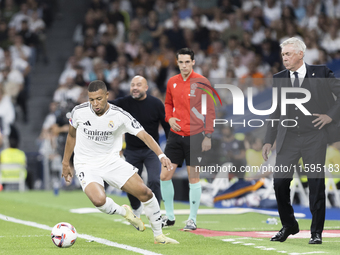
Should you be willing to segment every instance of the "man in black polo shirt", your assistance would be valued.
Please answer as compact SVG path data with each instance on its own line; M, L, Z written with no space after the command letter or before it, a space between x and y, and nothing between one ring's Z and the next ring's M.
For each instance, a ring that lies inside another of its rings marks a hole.
M159 139L159 135L158 131L159 127L159 123L161 123L167 137L170 129L169 124L165 120L165 112L163 103L158 99L150 95L145 94L148 89L147 80L141 76L135 76L132 80L130 86L130 96L119 98L110 102L120 107L131 114L144 128L154 139L157 143ZM138 174L141 175L143 168L143 164L145 165L148 175L148 187L152 190L160 204L161 199L160 184L160 164L157 155L152 151L138 138L126 133L125 135L126 147L124 154L127 162L138 168ZM131 206L136 216L139 217L142 210L140 201L132 195L128 194Z

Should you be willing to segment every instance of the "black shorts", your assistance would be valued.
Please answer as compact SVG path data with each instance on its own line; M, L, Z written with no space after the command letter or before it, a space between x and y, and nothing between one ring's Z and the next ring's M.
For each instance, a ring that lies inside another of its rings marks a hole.
M203 133L199 133L195 135L191 136L182 136L170 131L167 141L164 153L170 159L172 163L177 164L181 168L184 158L187 166L197 166L202 165L203 161L202 142L204 138Z

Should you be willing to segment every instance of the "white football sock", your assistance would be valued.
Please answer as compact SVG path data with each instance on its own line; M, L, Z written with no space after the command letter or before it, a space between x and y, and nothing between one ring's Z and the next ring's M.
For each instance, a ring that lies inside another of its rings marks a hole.
M118 214L124 217L126 215L126 211L125 208L122 207L115 203L111 198L107 197L106 198L106 203L103 205L99 207L97 207L101 212L112 215L113 214Z
M154 194L153 193L153 197L149 200L145 202L143 202L145 214L149 220L149 221L155 237L160 235L162 234L161 223L162 222L161 218L161 214L159 205L157 200Z

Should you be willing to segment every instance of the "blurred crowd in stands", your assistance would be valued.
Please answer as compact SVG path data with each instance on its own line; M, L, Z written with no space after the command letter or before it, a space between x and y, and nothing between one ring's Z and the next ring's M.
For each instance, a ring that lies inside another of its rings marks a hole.
M60 77L53 101L61 106L69 100L76 104L87 100L84 91L89 82L100 78L105 82L110 92L110 100L128 94L130 81L133 76L139 74L147 79L151 94L163 98L165 93L168 78L178 73L175 56L177 50L185 46L195 50L195 71L209 78L212 84L230 82L245 91L250 85L260 92L271 85L270 76L283 69L279 44L287 38L295 36L305 41L308 48L306 52L305 61L310 64L325 64L340 57L340 40L338 26L340 14L340 1L330 0L325 1L313 0L214 0L208 1L200 0L92 0L82 22L76 27L73 38L75 46L73 55L70 56Z
M149 93L164 100L167 82L170 77L178 73L175 55L177 50L184 47L192 48L195 53L195 62L194 71L207 77L212 84L223 83L233 84L245 91L250 85L258 93L271 86L271 76L283 69L280 53L280 43L290 37L300 37L307 45L305 61L310 64L325 64L332 61L340 61L340 35L338 25L340 14L340 1L334 0L321 1L317 0L194 0L92 0L82 22L75 28L73 39L74 51L65 64L65 68L61 75L51 105L51 111L44 124L41 138L47 138L51 141L40 148L43 153L49 147L59 161L68 130L68 123L65 114L71 110L74 105L87 101L86 87L92 80L101 79L107 84L110 99L128 95L130 82L134 75L142 75L148 80ZM237 144L238 153L232 146L237 146L234 142L227 143L225 150L230 152L223 156L226 161L229 157L238 164L247 164L246 155L256 154L257 161L263 162L260 154L262 141L251 137ZM222 95L223 105L232 103L228 95Z
M51 24L53 19L53 9L55 8L57 0L4 0L0 2L0 133L2 137L2 144L0 144L0 148L7 148L10 134L17 134L13 125L14 122L20 115L22 122L27 123L29 119L28 115L27 102L30 91L30 79L31 71L37 61L48 62L45 46L46 30ZM15 139L19 139L16 135L12 135Z

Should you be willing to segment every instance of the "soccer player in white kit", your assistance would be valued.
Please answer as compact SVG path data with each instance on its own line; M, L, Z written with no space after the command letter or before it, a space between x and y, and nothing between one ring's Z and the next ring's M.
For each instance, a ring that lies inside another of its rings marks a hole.
M157 143L129 113L116 106L107 103L108 93L105 83L98 80L90 83L88 87L88 92L89 102L83 103L73 108L69 122L69 130L66 142L64 155L62 163L63 167L62 176L65 178L66 182L70 182L73 175L70 165L70 159L74 151L74 168L83 190L94 205L101 211L108 214L118 214L126 218L138 231L145 231L144 223L134 215L130 207L126 205L120 206L110 198L106 196L104 188L104 180L110 185L131 194L140 200L144 206L145 213L150 222L154 235L154 242L162 244L175 243L179 242L166 236L162 233L160 208L156 198L152 191L145 185L140 177L137 173L138 169L119 157L119 153L122 147L122 135L127 132L138 137L152 150L157 154L163 166L171 170L171 162L162 151Z

